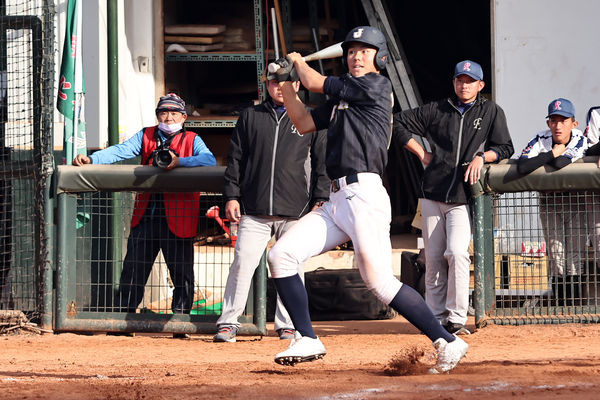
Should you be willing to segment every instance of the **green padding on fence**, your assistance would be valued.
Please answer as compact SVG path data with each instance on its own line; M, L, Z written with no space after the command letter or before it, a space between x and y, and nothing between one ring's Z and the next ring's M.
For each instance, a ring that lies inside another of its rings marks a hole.
M589 156L559 170L546 166L541 167L527 175L522 175L517 172L516 160L504 160L497 164L486 165L482 172L483 188L488 193L494 192L498 193L532 191L556 191L589 190L600 189L600 169L597 164L599 158L595 156Z
M81 167L71 166L57 166L56 181L57 193L72 192L70 193L103 191L108 192L133 191L164 192L188 192L193 191L222 192L224 184L224 175L225 167L209 167L177 168L170 171L165 171L157 167L134 165L86 165Z

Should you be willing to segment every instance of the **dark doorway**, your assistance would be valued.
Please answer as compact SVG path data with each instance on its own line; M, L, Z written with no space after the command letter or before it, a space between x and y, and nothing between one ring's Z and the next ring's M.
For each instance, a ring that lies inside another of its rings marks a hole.
M492 89L490 6L490 1L472 0L464 1L426 1L418 2L396 1L387 1L391 19L394 23L399 39L403 47L410 67L424 103L442 98L452 94L451 79L455 63L468 58L482 64L486 86L482 92L490 94Z

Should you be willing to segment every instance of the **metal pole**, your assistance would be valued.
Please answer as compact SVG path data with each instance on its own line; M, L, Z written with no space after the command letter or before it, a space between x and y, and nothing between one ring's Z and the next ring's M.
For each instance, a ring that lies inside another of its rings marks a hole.
M475 322L477 327L482 326L485 318L485 289L484 266L484 248L485 244L484 239L484 196L480 195L475 198L474 203L474 231L473 235L474 243L474 286L473 303L475 310Z
M271 16L273 35L273 41L275 56L275 60L279 59L279 44L277 32L277 23L276 19L275 10L274 8L271 8Z
M117 0L107 0L107 48L108 70L107 76L108 86L108 131L109 145L114 145L119 143L119 114L118 91L119 86L118 65L118 4ZM112 274L113 288L116 288L117 276L120 276L120 272L122 259L122 237L121 197L121 193L114 193L112 196L111 234L112 242Z
M261 335L266 335L266 305L267 299L266 293L267 271L267 252L265 251L262 256L258 267L255 272L254 287L255 302L254 307L254 323Z
M108 90L108 133L109 145L114 145L119 143L119 113L118 90L119 85L118 66L118 5L117 0L107 0L107 50L108 68L107 72Z

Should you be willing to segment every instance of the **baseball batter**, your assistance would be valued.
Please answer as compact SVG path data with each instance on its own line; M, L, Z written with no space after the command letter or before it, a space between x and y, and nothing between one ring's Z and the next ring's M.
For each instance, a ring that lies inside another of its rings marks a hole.
M387 148L390 141L393 97L391 82L379 73L386 65L388 54L385 36L378 30L369 26L361 26L350 31L342 45L349 73L339 77L325 77L307 65L299 53L292 53L278 63L282 66L277 72L288 114L301 134L328 128L326 159L327 173L332 180L329 201L322 207L313 211L302 218L276 243L269 253L269 263L277 290L297 330L297 334L289 348L275 356L276 363L291 365L324 357L326 348L315 334L310 319L306 292L297 271L298 264L351 239L362 278L379 299L392 307L427 335L438 350L438 361L431 373L450 371L467 352L468 344L443 329L418 293L394 277L392 267L392 252L389 232L391 215L390 201L381 179L387 160ZM310 112L306 110L289 81L296 73L307 90L329 95L329 101Z

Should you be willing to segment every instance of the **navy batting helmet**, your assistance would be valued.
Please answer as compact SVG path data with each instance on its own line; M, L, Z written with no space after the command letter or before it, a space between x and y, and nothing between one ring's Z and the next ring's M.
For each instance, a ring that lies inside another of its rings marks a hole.
M381 70L385 68L389 55L385 37L381 31L371 26L360 26L351 30L347 35L342 45L343 51L343 60L345 63L347 56L348 48L352 42L357 42L366 44L374 47L378 50L375 59L376 67Z

